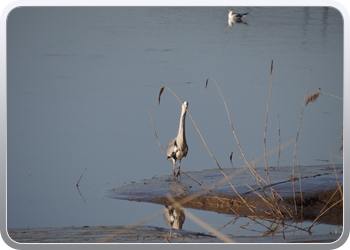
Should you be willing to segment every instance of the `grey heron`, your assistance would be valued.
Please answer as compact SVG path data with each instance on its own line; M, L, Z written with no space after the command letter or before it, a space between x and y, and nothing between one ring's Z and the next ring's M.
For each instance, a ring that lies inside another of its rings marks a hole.
M185 217L184 210L181 208L170 206L165 205L164 214L163 212L164 220L169 227L173 229L182 229L182 226L185 220Z
M179 128L177 137L176 137L169 142L167 146L167 159L171 158L173 162L173 171L174 181L175 179L175 165L176 161L179 161L179 165L178 167L179 169L176 175L176 177L180 175L180 167L182 158L187 156L188 151L188 147L186 142L185 129L185 122L186 114L188 106L188 102L185 101L182 105L182 109L181 113L180 120Z
M242 19L240 18L244 17L250 13L239 14L241 13L233 13L233 9L231 8L227 11L229 11L228 18L231 19Z

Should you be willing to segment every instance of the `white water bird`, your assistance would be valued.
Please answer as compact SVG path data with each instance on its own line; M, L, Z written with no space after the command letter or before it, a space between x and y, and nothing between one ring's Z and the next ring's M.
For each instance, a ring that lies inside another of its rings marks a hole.
M182 112L181 112L179 128L177 137L173 139L168 143L167 148L167 159L171 158L173 161L173 171L174 181L175 179L175 165L176 161L179 161L179 165L178 167L179 169L176 175L176 177L180 175L180 167L182 158L187 156L188 151L188 147L186 142L185 129L185 122L186 114L188 106L188 102L185 101L182 105Z
M185 216L184 211L182 208L174 208L173 206L169 206L165 205L164 214L163 212L164 220L169 227L173 229L182 229L182 226L185 220Z
M229 18L228 21L228 27L231 28L233 27L233 23L234 24L240 23L247 24L244 20L237 18Z
M240 18L244 17L250 13L239 14L241 13L233 13L233 9L231 8L227 11L229 11L228 18L231 19L242 19Z

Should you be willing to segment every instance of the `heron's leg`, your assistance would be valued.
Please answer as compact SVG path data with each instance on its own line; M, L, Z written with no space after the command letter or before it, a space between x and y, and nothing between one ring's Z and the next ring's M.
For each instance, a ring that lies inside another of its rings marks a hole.
M175 161L173 158L173 172L174 182L175 180Z
M180 169L181 161L182 160L179 160L178 173L177 171L176 177L180 176L181 179Z

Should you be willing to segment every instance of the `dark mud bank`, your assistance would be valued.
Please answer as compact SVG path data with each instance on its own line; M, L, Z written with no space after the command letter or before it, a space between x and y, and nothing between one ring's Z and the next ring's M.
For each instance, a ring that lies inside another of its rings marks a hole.
M261 188L253 178L251 174L243 169L224 169L225 174L229 177L234 188L228 183L219 169L211 169L198 172L188 172L186 173L201 184L197 183L185 175L175 182L171 175L152 178L129 184L108 191L108 197L133 201L157 203L166 205L170 204L167 195L171 195L178 201L187 200L183 203L183 207L212 211L220 213L231 214L237 213L241 216L247 216L256 215L263 218L272 218L271 211L269 207L272 201L265 198ZM339 188L343 182L343 164L337 164L334 169L333 165L326 165L304 166L300 167L300 173L296 166L293 180L292 175L292 167L269 167L269 174L272 189L262 181L263 187L271 196L275 196L278 204L287 210L281 211L292 216L297 216L297 220L315 220L321 212L325 212L318 220L318 222L339 225L343 222L343 204ZM257 168L257 173L268 182L265 168ZM216 197L204 190L203 186L210 190ZM297 215L293 215L294 210L298 211Z

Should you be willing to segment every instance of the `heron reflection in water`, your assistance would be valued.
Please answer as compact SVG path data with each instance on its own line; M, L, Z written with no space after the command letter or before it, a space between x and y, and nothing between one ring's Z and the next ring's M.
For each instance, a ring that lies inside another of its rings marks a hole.
M164 220L168 226L172 229L182 229L182 225L184 224L185 218L185 214L183 209L182 208L165 205L164 214L163 212Z

